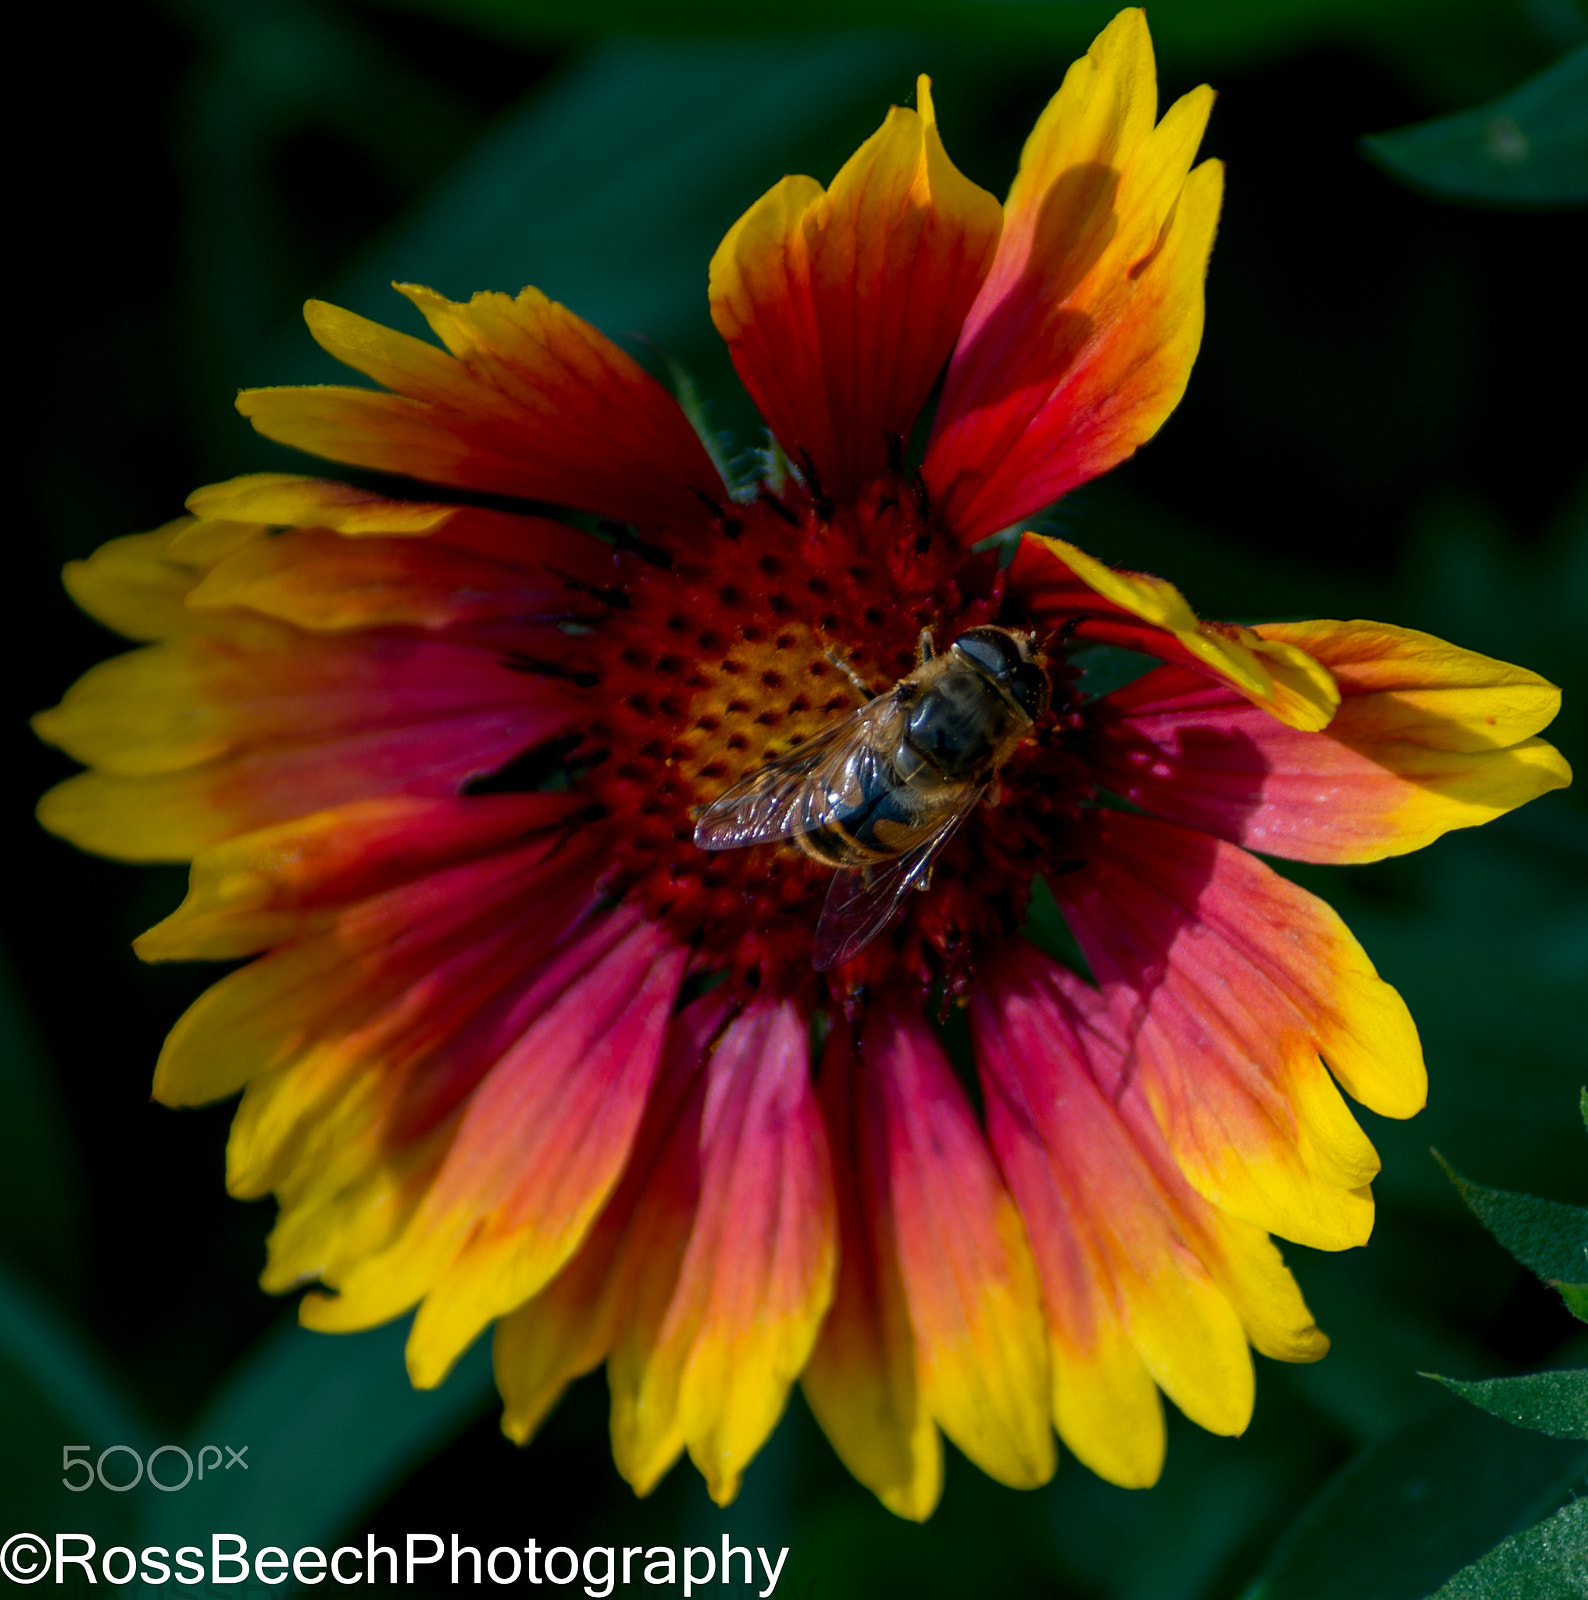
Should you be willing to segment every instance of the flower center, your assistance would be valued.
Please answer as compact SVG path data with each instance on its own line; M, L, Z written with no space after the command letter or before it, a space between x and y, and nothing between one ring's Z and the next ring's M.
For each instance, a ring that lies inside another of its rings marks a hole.
M999 620L1003 583L994 558L967 554L930 524L923 490L893 476L840 515L801 489L703 515L699 538L686 549L624 557L626 602L590 636L587 733L569 759L576 783L604 813L616 837L616 864L604 885L612 894L637 898L696 947L703 968L727 968L737 980L787 992L813 987L812 935L834 873L788 843L709 854L694 844L695 818L736 780L824 729L875 694L885 693L917 666L917 640L929 628L940 651L971 627ZM1015 930L1056 818L1072 814L1086 793L1081 763L1064 748L1074 720L1063 662L1054 665L1055 707L1001 773L1004 804L980 807L937 858L929 891L911 895L893 927L831 980L839 994L906 970L921 984L969 985L976 940Z

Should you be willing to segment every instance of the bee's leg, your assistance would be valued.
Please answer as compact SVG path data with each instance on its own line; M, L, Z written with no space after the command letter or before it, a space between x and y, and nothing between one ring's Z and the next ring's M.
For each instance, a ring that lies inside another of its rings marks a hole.
M934 659L935 651L931 627L924 627L918 639L917 652L918 665L923 665Z
M1002 803L1001 777L995 773L992 778L986 794L987 803L991 806L995 807Z
M877 697L875 692L834 649L830 648L825 652L827 660L844 673L856 690L868 701Z

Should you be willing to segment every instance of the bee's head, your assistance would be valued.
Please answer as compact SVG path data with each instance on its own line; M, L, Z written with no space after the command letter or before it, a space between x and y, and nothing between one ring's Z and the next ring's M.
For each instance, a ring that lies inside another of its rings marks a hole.
M952 647L999 687L1030 720L1035 721L1048 707L1051 697L1051 682L1045 669L1045 657L1035 649L1035 635L989 625L972 628L955 640Z

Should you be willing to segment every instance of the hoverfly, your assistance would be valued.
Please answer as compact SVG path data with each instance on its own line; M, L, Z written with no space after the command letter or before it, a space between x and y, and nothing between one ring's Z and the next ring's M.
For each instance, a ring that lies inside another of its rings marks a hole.
M997 784L997 774L1049 705L1052 685L1033 635L990 625L969 629L944 653L935 653L929 628L920 637L917 668L891 688L738 781L699 814L693 842L705 850L724 850L789 838L808 856L836 869L815 934L812 965L821 972L849 961L888 925L911 888L927 889L933 860L962 821Z

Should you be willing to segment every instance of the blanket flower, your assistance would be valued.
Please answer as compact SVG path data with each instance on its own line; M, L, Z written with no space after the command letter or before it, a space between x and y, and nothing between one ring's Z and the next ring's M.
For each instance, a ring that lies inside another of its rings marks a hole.
M1041 114L1004 204L959 174L942 147L926 79L826 187L786 177L733 226L710 265L710 310L777 445L751 485L730 485L670 391L597 330L532 289L458 302L403 284L440 345L311 302L314 338L376 386L255 389L238 403L265 436L377 475L384 488L268 473L200 489L182 521L109 544L65 575L82 607L143 647L92 669L36 728L88 768L44 797L43 824L86 849L129 861L192 862L186 902L136 943L145 959L241 961L176 1023L157 1066L155 1095L174 1106L241 1096L226 1159L233 1194L277 1197L264 1287L295 1290L308 1327L352 1331L409 1313L413 1382L433 1386L491 1324L507 1433L527 1440L571 1379L606 1363L616 1464L643 1495L685 1450L725 1504L799 1383L845 1465L899 1515L926 1517L941 1493L943 1435L998 1481L1031 1487L1054 1472L1057 1440L1115 1484L1150 1485L1165 1453L1161 1393L1205 1429L1239 1433L1254 1405L1251 1352L1310 1362L1327 1347L1270 1235L1335 1250L1367 1240L1377 1159L1344 1097L1396 1118L1423 1105L1425 1070L1409 1013L1332 910L1258 858L1360 863L1416 849L1570 781L1541 731L1559 698L1539 676L1387 623L1329 620L1242 628L1199 621L1175 588L1020 525L1148 440L1182 396L1197 349L1223 172L1195 158L1213 94L1197 88L1158 118L1153 55L1142 12L1112 22ZM812 942L835 869L790 838L711 853L694 843L703 810L918 671L923 629L943 652L980 627L1030 641L1050 690L882 930L847 960L815 971ZM1101 643L1137 653L1151 669L1111 694L1087 693L1078 654ZM1026 936L1036 901L1074 937L1069 963Z

